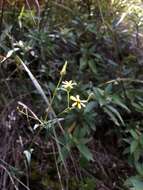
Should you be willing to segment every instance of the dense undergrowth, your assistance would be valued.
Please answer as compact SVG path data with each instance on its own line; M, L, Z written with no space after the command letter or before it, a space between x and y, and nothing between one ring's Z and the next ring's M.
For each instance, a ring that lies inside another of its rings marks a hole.
M21 190L25 189L32 190L95 190L117 190L122 189L143 190L143 165L142 161L143 139L143 81L142 24L143 18L142 1L138 0L127 1L119 0L99 0L47 1L38 3L38 1L29 2L15 1L1 3L0 34L0 82L1 86L0 101L0 172L0 190Z

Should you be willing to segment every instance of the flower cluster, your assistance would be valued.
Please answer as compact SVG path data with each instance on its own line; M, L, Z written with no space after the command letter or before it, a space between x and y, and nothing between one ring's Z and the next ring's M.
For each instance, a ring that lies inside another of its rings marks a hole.
M69 102L69 99L72 100L73 101L72 106L74 108L82 109L80 108L87 106L84 104L88 101L86 100L81 100L79 95L75 95L77 96L71 96L67 98L69 98L68 100ZM62 84L62 88L65 89L68 93L69 94L71 90L72 88L73 90L73 87L77 85L77 83L72 81L72 80L68 81L63 81Z

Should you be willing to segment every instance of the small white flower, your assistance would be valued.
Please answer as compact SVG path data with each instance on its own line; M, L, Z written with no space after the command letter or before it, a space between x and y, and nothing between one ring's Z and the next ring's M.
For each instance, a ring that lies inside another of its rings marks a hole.
M72 88L73 90L73 86L78 85L76 83L71 80L69 81L63 81L62 83L62 87L67 90L70 91Z

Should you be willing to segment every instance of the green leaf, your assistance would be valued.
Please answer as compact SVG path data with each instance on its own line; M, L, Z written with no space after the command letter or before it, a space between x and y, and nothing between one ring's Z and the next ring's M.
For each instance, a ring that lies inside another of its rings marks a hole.
M84 110L85 113L91 112L97 105L98 104L94 101L89 102L86 106L86 108Z
M91 138L81 138L80 141L81 144L84 144L88 143L93 139Z
M104 90L103 90L99 88L93 88L94 92L99 96L104 96Z
M83 168L87 167L89 163L87 159L86 158L82 156L79 161L81 167Z
M77 147L80 152L88 161L93 160L93 155L92 154L86 145L82 144L78 144Z
M129 147L125 148L124 147L123 155L129 154L130 152L130 151Z
M105 89L105 93L107 94L111 93L112 89L112 83L110 83L110 85L109 83Z
M61 147L61 152L62 158L59 156L58 159L58 163L62 161L62 159L64 160L66 160L67 156L68 158L69 152L69 151L67 147L65 145L62 149Z
M143 133L140 137L140 143L143 148Z
M80 70L84 70L88 64L87 58L85 57L81 57L80 60Z
M132 178L131 176L130 181L134 188L134 190L143 190L143 182L141 178L133 177Z
M138 103L132 102L132 104L137 111L142 112L143 110L143 108L141 104L140 103L139 101Z
M121 121L121 122L124 126L125 124L119 112L113 107L109 105L105 106L118 117L117 118Z
M88 63L89 67L94 74L97 74L97 70L96 65L94 61L95 60L90 59L92 60L88 60Z
M118 96L114 95L113 97L112 95L112 102L117 105L123 108L127 111L130 112L129 108L124 104Z
M135 153L136 150L138 146L138 141L134 140L133 140L130 147L130 152L131 154Z
M134 160L137 162L139 159L142 153L142 149L138 146L135 151L134 154Z
M93 24L88 24L86 28L86 30L87 30L92 33L95 33L96 35L97 29L96 31L96 26L93 22Z
M95 56L97 60L102 61L102 56L100 54L96 53L94 53L94 57Z
M120 125L117 119L112 112L108 110L108 109L104 107L103 110L104 108L104 112L108 114L113 122L118 126L120 126Z
M104 95L104 91L99 88L93 88L93 89L95 93L96 99L100 105L101 106L105 105L106 103L106 101Z
M86 136L87 132L87 131L86 127L82 127L84 128L78 128L80 129L79 132L79 138L82 138Z
M139 139L138 134L132 129L131 128L130 132L133 138L137 140Z
M135 162L135 166L137 171L139 174L140 175L143 177L143 164L139 163L140 162Z

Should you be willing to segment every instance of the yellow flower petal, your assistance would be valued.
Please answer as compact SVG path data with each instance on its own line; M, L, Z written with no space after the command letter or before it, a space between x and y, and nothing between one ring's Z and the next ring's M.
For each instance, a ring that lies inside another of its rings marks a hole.
M81 105L82 104L78 103L77 104L78 109L81 109Z
M86 103L88 101L86 100L81 100L82 103Z
M66 85L67 83L67 81L63 81L62 84Z
M76 95L77 100L80 101L80 96L78 95Z
M83 104L87 102L87 100L80 100L80 96L78 95L75 96L77 97L71 96L70 99L75 102L72 104L72 107L77 107L78 109L82 109L81 108L86 106L87 105Z
M84 108L86 105L81 102L81 104Z
M78 102L76 102L72 104L72 107L76 107L77 103Z
M77 100L74 96L70 96L70 99L76 102Z

